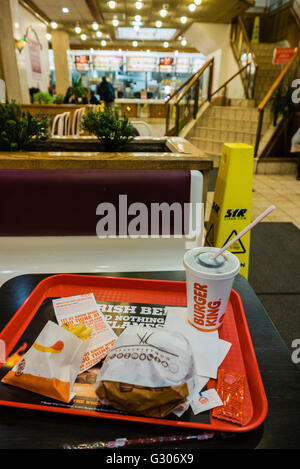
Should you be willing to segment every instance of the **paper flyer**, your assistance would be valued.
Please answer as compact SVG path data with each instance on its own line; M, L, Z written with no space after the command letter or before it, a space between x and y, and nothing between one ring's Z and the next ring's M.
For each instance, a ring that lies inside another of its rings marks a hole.
M86 326L92 325L94 329L90 337L88 347L83 359L80 372L84 372L96 364L106 356L114 343L117 337L113 330L106 321L103 314L99 309L95 299L93 293L81 295L66 298L62 298L53 300L53 305L57 321L59 325L66 323L75 325L83 321Z

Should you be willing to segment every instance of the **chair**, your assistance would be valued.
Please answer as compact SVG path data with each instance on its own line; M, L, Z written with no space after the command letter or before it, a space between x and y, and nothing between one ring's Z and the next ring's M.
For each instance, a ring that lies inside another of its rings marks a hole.
M63 114L57 114L54 118L53 120L51 132L52 136L62 136L63 134L63 120L62 118Z
M152 136L152 129L150 125L143 121L131 121L132 124L138 133L139 136Z
M61 114L56 115L53 121L52 128L52 136L65 136L70 135L70 112L66 112Z
M78 136L82 134L83 132L81 126L81 119L85 112L85 108L83 107L75 110L72 123L72 135L74 136Z

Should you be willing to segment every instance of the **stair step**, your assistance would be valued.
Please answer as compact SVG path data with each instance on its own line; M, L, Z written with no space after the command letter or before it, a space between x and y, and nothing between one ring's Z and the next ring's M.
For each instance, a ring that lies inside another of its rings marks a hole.
M247 138L236 139L228 140L227 139L219 140L214 139L212 140L204 138L198 137L190 137L189 140L198 147L202 149L204 150L202 151L207 151L219 154L223 151L222 150L224 143L245 143L250 145L254 145L255 143L255 135L253 135L251 139Z
M248 108L236 106L218 106L212 105L209 109L208 118L212 117L216 119L227 119L235 121L242 121L246 120L257 121L258 117L258 113L256 108Z
M247 130L241 127L238 129L231 128L225 129L214 127L197 126L195 130L194 136L203 138L208 139L224 140L231 141L235 141L240 140L246 138L250 139L256 136L256 132L257 126L253 127L252 131L247 129Z

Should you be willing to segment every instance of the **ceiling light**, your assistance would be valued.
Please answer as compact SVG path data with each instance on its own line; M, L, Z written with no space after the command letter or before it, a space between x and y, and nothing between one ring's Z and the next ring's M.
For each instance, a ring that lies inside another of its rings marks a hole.
M132 44L135 48L136 47L138 46L138 42L137 41L133 41Z
M99 26L95 21L92 25L93 30L97 31L99 27Z
M105 42L107 41L103 40L101 42L101 46L105 47L107 43Z
M141 16L140 15L136 15L135 17L135 21L140 22L141 20Z
M58 26L59 25L55 22L51 22L50 25L52 29L56 29Z
M181 44L182 46L186 46L187 42L186 39L182 39Z
M160 12L159 11L161 17L166 17L167 13L167 10L163 9L161 9Z
M118 19L113 19L112 21L112 25L115 27L116 27L120 24L119 23Z
M164 42L163 45L166 49L169 45L169 43L168 42Z
M157 28L160 28L162 25L162 23L159 19L158 22L157 20L155 24Z
M94 52L94 48L90 48L90 52L93 53Z
M81 28L78 26L75 27L75 32L78 34L82 33L81 32Z
M108 2L108 4L109 8L114 9L116 6L116 2L112 0Z
M174 53L175 56L178 56L179 53L177 49Z
M82 40L86 40L87 38L86 34L81 34L81 36L80 36Z
M190 3L188 7L191 12L194 12L196 10L196 6L195 3Z
M96 33L96 37L99 38L103 37L102 36L102 32L101 31L97 31Z
M148 48L146 52L148 54L150 54L150 50Z
M140 30L139 26L138 25L134 25L133 28L135 32L136 30L136 32Z
M119 53L122 53L122 49L120 47L118 50Z
M196 5L200 5L202 2L202 0L194 0L194 2Z
M50 33L48 33L46 34L46 38L49 42L52 38L52 37Z
M141 9L143 7L143 3L139 1L138 0L135 4L136 9Z
M68 14L69 12L69 8L65 7L64 8L63 6L62 11L64 14Z
M182 16L180 19L181 23L184 24L187 22L187 17L186 16Z

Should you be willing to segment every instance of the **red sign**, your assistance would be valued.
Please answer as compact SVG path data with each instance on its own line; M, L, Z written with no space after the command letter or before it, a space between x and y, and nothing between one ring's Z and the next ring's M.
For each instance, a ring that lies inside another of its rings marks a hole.
M75 56L75 68L78 70L89 70L89 56L83 55L85 56Z
M275 48L274 51L273 60L273 64L285 64L289 62L290 60L294 55L296 51L296 48Z
M32 75L35 80L40 80L42 75L41 58L40 51L40 47L39 43L31 39L28 39L27 41L29 49L30 61L31 63Z

